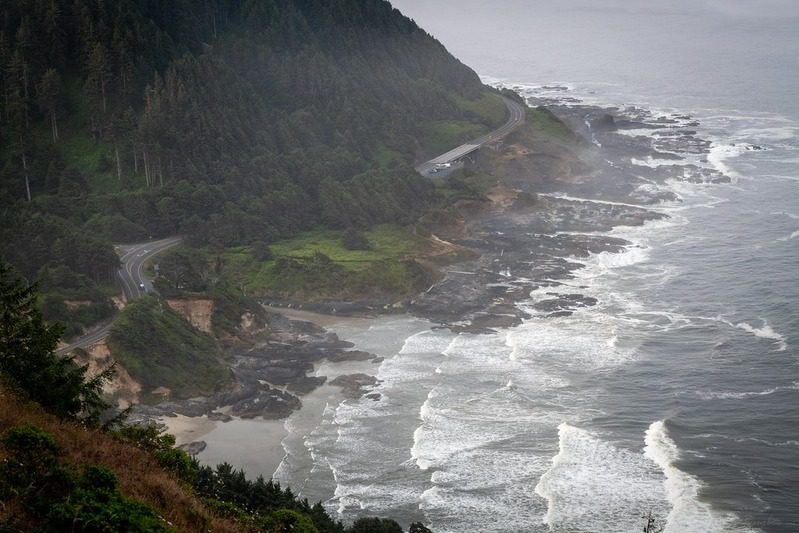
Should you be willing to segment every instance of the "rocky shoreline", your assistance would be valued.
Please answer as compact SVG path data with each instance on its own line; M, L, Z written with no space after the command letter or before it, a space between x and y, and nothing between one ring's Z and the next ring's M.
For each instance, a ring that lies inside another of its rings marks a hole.
M383 359L372 354L358 350L352 350L353 344L340 340L336 335L309 321L293 320L271 310L268 315L270 333L262 340L246 347L235 346L227 349L228 363L236 384L234 390L221 392L213 395L182 400L167 400L154 405L137 405L132 416L133 422L152 422L158 418L180 415L191 417L206 416L209 420L225 422L235 417L245 419L260 417L269 420L285 418L301 406L301 396L310 392L326 382L326 378L309 376L316 364L324 360L335 362L352 361L370 361L378 365ZM352 385L342 383L345 388L352 389Z
M229 348L228 355L236 389L207 397L136 407L135 417L143 421L178 415L225 421L234 418L284 419L301 406L301 397L325 383L326 378L309 375L321 361L371 360L376 365L383 359L359 350L311 322L287 318L276 307L349 317L373 317L388 313L411 313L457 332L478 334L516 325L527 319L568 316L579 308L595 305L597 300L579 293L579 286L566 293L543 290L543 297L523 307L516 304L528 300L532 290L559 286L574 278L574 272L584 266L579 260L601 252L617 253L634 244L603 234L618 226L637 226L667 217L653 209L660 203L680 201L677 196L661 187L670 179L719 183L730 179L706 165L710 142L696 136L696 123L684 115L655 116L640 108L602 108L571 102L528 99L530 106L544 105L579 137L559 143L525 137L523 132L510 135L502 152L481 151L471 170L501 176L501 181L480 200L457 203L450 219L426 227L439 239L477 252L475 258L440 268L438 281L422 294L405 301L372 301L307 303L288 301L266 301L270 334L251 346ZM344 375L331 382L351 399L370 394L377 381L371 374ZM650 160L673 161L673 165L647 166ZM687 161L679 154L695 154L696 161Z

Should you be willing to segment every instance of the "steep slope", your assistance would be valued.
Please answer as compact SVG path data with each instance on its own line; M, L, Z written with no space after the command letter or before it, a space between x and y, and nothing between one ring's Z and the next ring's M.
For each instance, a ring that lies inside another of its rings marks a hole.
M148 0L21 0L0 6L0 93L0 161L0 253L30 279L40 278L47 293L58 293L44 307L49 318L78 320L60 301L90 296L93 309L80 310L86 317L107 316L109 311L96 287L111 287L117 260L109 244L179 233L186 235L190 243L220 248L289 236L320 225L335 228L414 221L434 200L435 189L410 168L416 159L502 122L505 113L500 99L481 84L475 73L447 53L443 46L383 0L247 0L156 2Z
M46 413L34 404L21 401L0 382L0 435L12 428L35 426L52 435L59 450L58 457L61 462L67 461L74 466L98 465L108 469L116 474L118 486L123 493L156 509L158 514L181 531L197 531L211 528L215 531L244 531L243 527L213 516L196 497L187 493L176 478L160 468L154 457L134 445L122 442L102 432L89 430L77 424L66 422ZM37 524L37 519L16 506L14 500L3 495L4 506L0 514L0 524L7 520L22 531ZM10 454L0 447L0 457L6 459ZM3 474L2 482L8 481Z

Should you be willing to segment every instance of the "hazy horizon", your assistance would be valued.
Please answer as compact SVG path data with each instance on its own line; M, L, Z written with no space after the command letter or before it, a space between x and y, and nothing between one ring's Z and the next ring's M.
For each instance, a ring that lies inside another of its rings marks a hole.
M624 85L626 93L634 93L666 105L691 107L698 100L716 97L720 106L799 115L799 103L786 103L783 95L787 92L799 93L799 3L779 0L769 0L753 6L751 2L705 0L701 2L674 0L652 4L640 2L571 0L555 3L542 0L504 0L500 2L440 0L394 0L393 5L438 39L457 57L481 75L521 83L543 83L556 82Z

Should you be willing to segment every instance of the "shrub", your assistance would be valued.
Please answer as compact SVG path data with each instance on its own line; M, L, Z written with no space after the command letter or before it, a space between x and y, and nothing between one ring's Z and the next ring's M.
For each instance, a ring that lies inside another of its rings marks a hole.
M253 255L256 260L263 262L273 259L274 255L271 249L267 244L262 241L258 241L252 244L252 249Z
M314 525L313 521L308 517L296 511L289 509L281 509L271 513L264 518L261 524L261 530L270 533L318 533L318 529Z
M113 163L106 155L102 155L98 160L96 164L96 171L103 173L111 171L113 167Z
M356 520L348 531L352 533L404 533L401 527L396 521L388 519L383 519L375 517L371 517L369 518L360 518Z
M116 431L112 434L123 442L128 442L152 454L162 468L174 474L185 481L192 483L196 480L197 472L193 465L192 460L185 451L174 447L176 440L173 435L163 433L154 425L128 425Z
M0 531L4 526L12 530L24 530L35 524L37 531L81 531L87 533L117 531L148 533L173 532L152 508L126 497L119 492L115 474L104 467L93 465L84 467L82 473L69 464L61 465L58 460L59 449L51 435L38 427L27 425L9 429L0 438L0 444L9 456L0 465L0 501L3 505L16 503L21 512L8 523L0 525Z
M360 232L353 228L349 228L342 234L342 246L348 250L371 250L372 247L367 238Z
M117 490L115 474L104 467L96 466L89 466L84 471L73 490L65 500L53 506L47 517L48 526L56 531L82 531L86 533L117 531L148 533L173 532L153 509L141 503L124 496Z

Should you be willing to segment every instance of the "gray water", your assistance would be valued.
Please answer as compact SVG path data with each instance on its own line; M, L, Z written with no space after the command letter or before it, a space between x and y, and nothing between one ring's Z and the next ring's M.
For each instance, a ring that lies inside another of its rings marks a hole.
M799 532L799 158L799 5L791 1L716 1L692 2L550 1L400 0L393 2L492 83L510 84L528 97L567 98L600 105L639 105L658 113L686 113L700 122L700 135L714 142L704 164L733 178L731 184L667 184L682 200L657 207L670 219L610 232L634 243L625 253L592 255L570 283L600 302L569 317L527 320L523 325L489 335L455 335L410 317L385 317L366 330L338 326L340 336L387 357L378 369L380 401L365 399L327 406L321 422L292 450L276 476L346 519L376 514L426 522L436 531L641 531L641 513L652 512L668 532L748 531Z

